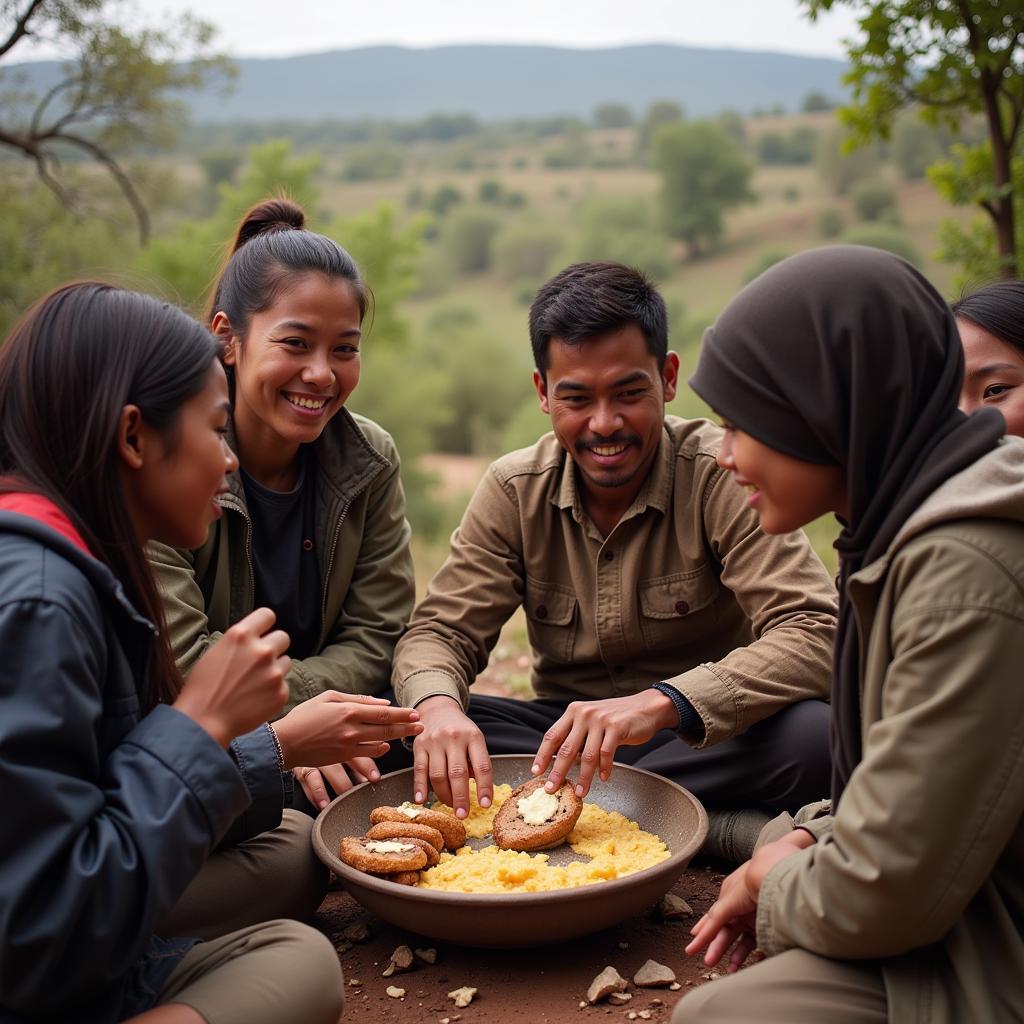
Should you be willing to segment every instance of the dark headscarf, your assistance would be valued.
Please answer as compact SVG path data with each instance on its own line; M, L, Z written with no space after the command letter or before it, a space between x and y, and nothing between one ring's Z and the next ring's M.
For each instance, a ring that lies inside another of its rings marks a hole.
M847 603L846 582L851 574L883 554L907 519L937 486L994 447L1005 430L1002 417L987 410L968 418L956 409L963 373L963 356L957 329L947 304L914 266L891 254L867 247L835 246L798 254L769 269L740 292L707 331L691 387L732 425L772 448L811 463L841 467L845 473L849 518L836 544L841 557L839 622L834 652L832 709L833 801L837 801L861 756L859 639L856 623Z

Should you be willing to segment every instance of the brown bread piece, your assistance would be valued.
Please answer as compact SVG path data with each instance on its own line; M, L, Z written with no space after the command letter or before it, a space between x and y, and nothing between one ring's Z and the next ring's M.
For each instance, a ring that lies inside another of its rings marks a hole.
M408 821L399 822L385 821L374 824L366 833L368 838L382 840L395 840L405 837L413 837L422 839L434 846L436 850L441 851L444 847L444 837L438 830L427 825L422 825Z
M419 871L405 871L389 874L375 872L371 872L374 876L405 886L415 886L419 883L421 876Z
M391 874L396 872L417 871L425 866L427 861L427 854L417 844L410 844L412 849L391 853L384 853L368 850L365 844L375 839L380 842L384 837L366 837L346 837L341 840L339 854L343 862L361 871Z
M420 809L415 818L411 818L395 807L378 807L371 810L370 819L372 824L384 822L414 823L428 826L437 829L443 836L445 849L454 850L466 844L466 830L464 824L452 814L425 808Z
M528 825L519 814L517 804L520 799L527 797L546 783L545 778L536 778L518 787L503 804L495 816L491 832L496 844L499 848L520 851L529 851L549 849L563 844L574 827L582 812L583 802L574 792L574 783L568 780L552 795L557 797L559 804L552 819L541 825Z

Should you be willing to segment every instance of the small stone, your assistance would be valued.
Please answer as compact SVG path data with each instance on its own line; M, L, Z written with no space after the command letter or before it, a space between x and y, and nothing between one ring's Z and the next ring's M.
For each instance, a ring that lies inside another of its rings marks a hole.
M343 941L336 946L336 951L338 954L342 954L348 951L353 948L353 944L347 940Z
M622 992L627 988L627 981L621 977L615 968L609 965L593 979L588 989L586 997L589 1004L594 1004L613 992Z
M617 1005L623 1005L629 1002L633 997L632 993L624 992L614 992L608 995L608 1002Z
M448 993L448 997L452 999L457 1007L463 1008L469 1005L477 994L479 989L472 987L464 986Z
M649 959L633 976L633 982L639 987L659 987L671 985L676 979L674 972L667 966Z
M670 991L676 991L680 990L681 986L678 982L674 982L668 986ZM687 981L686 985L691 985L693 982Z
M658 998L653 998L650 1002L650 1006L659 1006L663 1005L663 1001Z
M390 977L395 973L396 967L395 963L391 961L382 973L382 977Z
M644 1020L650 1020L653 1016L651 1010L645 1009L638 1012L638 1017Z
M386 989L386 993L389 997L399 999L404 998L406 994L406 989L393 986L388 986Z
M433 948L426 948L424 949L419 948L415 949L415 955L425 962L432 965L436 963L438 955L437 950Z
M349 978L349 985L354 987L361 986L362 984L361 980L357 978Z
M391 956L391 964L398 970L407 970L413 966L413 953L409 946L405 945L401 945L395 949Z
M628 950L629 946L629 942L618 942L617 947L621 950Z
M578 1005L580 1009L585 1009L588 1005L588 1004L585 1000L581 1000Z
M450 1024L450 1018L446 1017L444 1017L440 1019L439 1024Z
M693 915L694 911L687 901L669 892L661 900L658 905L659 913L664 921L688 917Z
M632 1011L627 1014L627 1019L632 1020L636 1020L639 1015L635 1012Z
M342 933L344 938L354 943L362 943L368 941L371 936L369 925L365 920L360 920L350 925L344 929Z

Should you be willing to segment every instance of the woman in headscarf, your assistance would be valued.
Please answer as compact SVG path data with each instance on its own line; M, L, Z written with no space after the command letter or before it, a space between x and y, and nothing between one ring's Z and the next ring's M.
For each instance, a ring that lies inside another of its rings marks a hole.
M695 927L688 953L704 952L709 966L731 951L728 971L736 972L756 945L769 959L682 999L672 1021L945 1022L1019 1020L1024 1006L1024 715L1024 442L1002 439L1004 420L991 409L967 417L957 409L964 362L953 314L932 287L911 265L887 253L860 247L833 247L795 256L775 266L742 290L707 333L691 386L725 419L727 435L718 461L745 486L767 532L791 531L830 511L840 517L840 616L834 660L832 806L803 810L783 838L765 844L724 882L719 899Z

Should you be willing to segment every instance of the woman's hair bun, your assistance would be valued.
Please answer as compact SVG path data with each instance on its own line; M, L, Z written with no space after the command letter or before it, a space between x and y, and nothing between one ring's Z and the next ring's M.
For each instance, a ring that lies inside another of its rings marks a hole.
M301 207L292 200L280 196L259 202L246 213L239 227L232 252L236 251L255 237L272 232L303 229L305 222L305 214Z

